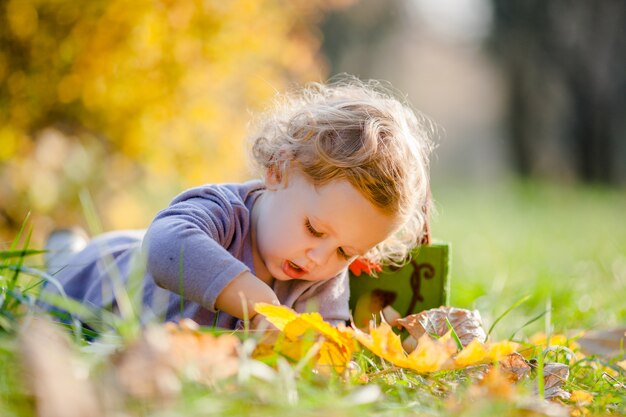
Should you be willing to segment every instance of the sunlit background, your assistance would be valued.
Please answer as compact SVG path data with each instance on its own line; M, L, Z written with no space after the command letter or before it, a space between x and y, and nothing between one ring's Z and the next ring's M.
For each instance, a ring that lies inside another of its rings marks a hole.
M626 266L626 8L622 2L467 0L324 0L290 1L266 0L199 1L147 0L133 1L1 0L0 11L0 240L6 247L29 214L34 246L53 228L77 224L87 226L79 195L91 195L104 230L147 227L154 214L185 187L211 182L238 181L252 177L246 163L246 125L252 115L266 107L274 93L307 81L321 81L341 72L388 81L407 96L409 102L440 125L436 155L432 162L433 194L439 211L432 223L435 237L453 246L453 303L484 308L488 314L498 314L527 288L537 293L525 315L565 302L574 307L557 315L572 324L607 307L606 323L625 322ZM604 304L598 302L603 284L607 292Z

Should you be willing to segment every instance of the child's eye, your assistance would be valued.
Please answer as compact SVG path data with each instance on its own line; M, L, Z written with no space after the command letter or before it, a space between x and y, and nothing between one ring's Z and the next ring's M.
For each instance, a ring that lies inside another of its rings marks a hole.
M305 225L310 234L316 237L322 237L323 235L323 233L316 231L311 224L308 218L305 221Z
M313 236L318 238L323 237L324 234L314 229L309 220L310 219L306 219L305 221L305 225L309 233ZM350 255L346 254L344 250L341 247L337 249L337 251L338 255L346 260L350 260L352 258Z
M337 249L338 254L346 260L350 260L352 257L350 255L346 254L344 250L341 247Z

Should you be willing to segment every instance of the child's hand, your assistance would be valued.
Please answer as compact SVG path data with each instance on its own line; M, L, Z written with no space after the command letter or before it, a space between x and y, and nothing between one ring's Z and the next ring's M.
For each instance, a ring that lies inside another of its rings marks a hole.
M251 329L256 330L279 331L278 328L271 323L261 314L257 313L250 321Z
M222 291L217 298L215 304L216 309L221 310L235 317L242 319L246 316L253 313L255 304L260 303L265 303L279 305L280 303L276 295L273 291L271 287L250 272L244 272L232 280ZM256 315L251 318L255 319Z
M262 336L259 341L259 344L264 345L274 345L278 339L281 333L279 329L271 323L261 314L257 313L250 321L250 325L252 329L262 333Z

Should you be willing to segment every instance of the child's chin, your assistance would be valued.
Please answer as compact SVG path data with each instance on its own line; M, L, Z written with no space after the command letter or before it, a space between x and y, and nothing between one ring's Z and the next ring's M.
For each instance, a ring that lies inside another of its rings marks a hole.
M270 268L269 271L274 279L280 281L289 281L294 279L286 274L280 267L275 267L277 268Z

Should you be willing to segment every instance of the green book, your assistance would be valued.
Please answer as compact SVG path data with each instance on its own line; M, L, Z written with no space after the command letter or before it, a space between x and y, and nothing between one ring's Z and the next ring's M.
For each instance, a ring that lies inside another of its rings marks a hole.
M417 247L411 254L410 261L401 268L394 268L386 267L374 277L362 272L358 277L350 271L350 307L355 323L359 327L366 327L373 314L377 314L384 308L390 305L403 317L428 309L438 307L449 304L449 287L450 283L449 274L449 245L441 242Z

